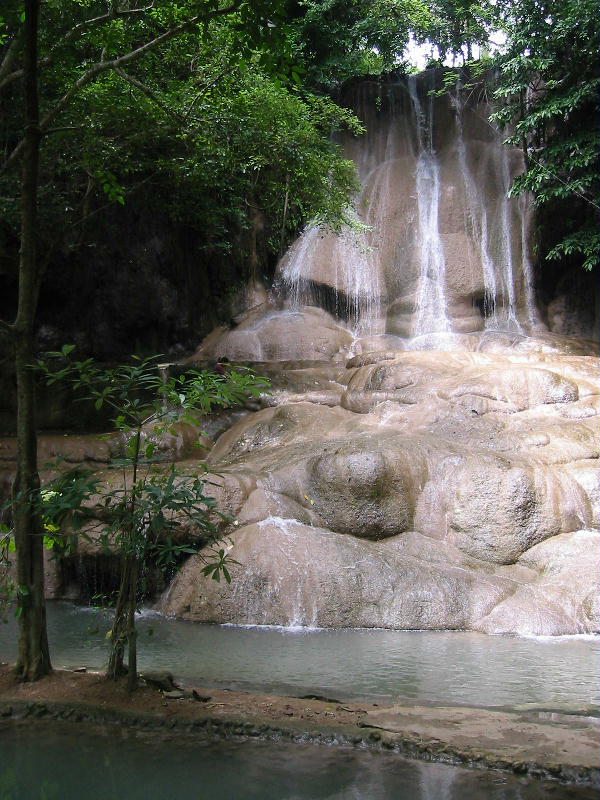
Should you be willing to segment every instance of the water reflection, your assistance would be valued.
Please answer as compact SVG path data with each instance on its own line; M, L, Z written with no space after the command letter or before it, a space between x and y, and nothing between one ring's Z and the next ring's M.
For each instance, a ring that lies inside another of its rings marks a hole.
M591 789L516 778L504 774L409 761L394 754L310 745L256 742L197 742L181 735L131 732L115 727L82 728L72 724L43 722L20 724L0 722L0 799L5 800L122 800L193 800L276 800L379 800L384 797L399 800L540 800L544 798L591 800L597 794Z

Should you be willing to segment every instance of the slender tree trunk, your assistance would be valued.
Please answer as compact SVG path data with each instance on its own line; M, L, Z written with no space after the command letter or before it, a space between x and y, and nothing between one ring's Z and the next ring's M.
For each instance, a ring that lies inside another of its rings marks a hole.
M124 661L125 643L128 642L128 689L133 692L137 685L137 636L135 626L139 570L139 560L137 556L136 527L134 522L137 498L137 480L141 441L141 422L134 436L134 450L132 459L133 467L130 506L131 519L127 533L126 552L123 556L121 578L111 637L111 649L108 668L108 678L116 679L125 673Z
M128 605L131 583L132 561L131 556L125 556L122 561L120 585L111 634L111 641L109 661L107 673L108 677L115 680L125 674L124 659L125 643L127 639L128 627Z
M35 396L34 377L30 366L34 358L34 326L37 306L38 282L36 254L38 173L40 138L38 100L38 59L37 48L39 0L25 0L25 50L24 73L26 121L21 194L21 230L18 309L13 329L17 383L17 469L13 490L15 539L17 551L17 595L20 634L16 672L23 680L34 681L51 671L46 625L43 556L43 529L33 501L39 491L39 477L37 469L37 442L35 420Z
M128 603L127 624L128 650L128 690L131 692L135 690L137 686L137 634L135 626L135 614L137 603L137 586L139 574L139 560L135 558L132 565Z

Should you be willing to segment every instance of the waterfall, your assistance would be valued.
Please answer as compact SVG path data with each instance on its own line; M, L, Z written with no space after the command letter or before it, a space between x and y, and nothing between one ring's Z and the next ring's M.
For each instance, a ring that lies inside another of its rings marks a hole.
M438 222L440 191L440 173L439 164L433 146L433 94L429 98L427 115L423 111L417 89L417 76L411 74L408 78L408 88L413 107L416 124L417 146L416 181L420 267L416 304L416 319L414 323L414 336L435 332L446 332L452 330L447 315L447 307L445 291L445 260Z
M531 330L534 330L543 327L539 317L535 300L535 293L533 269L530 257L529 249L531 237L531 221L533 209L533 204L531 195L527 194L522 194L519 198L519 204L521 227L521 245L525 295L526 312L527 322Z
M296 311L303 305L323 305L348 323L355 337L383 333L381 302L384 292L376 243L381 233L383 222L381 210L385 204L383 199L389 191L389 178L384 165L393 159L393 134L388 131L383 162L375 156L376 147L362 146L354 158L361 181L361 189L346 214L351 223L337 235L322 226L310 223L304 232L280 262L278 284L283 290L289 306ZM365 98L360 94L358 101L366 114Z
M496 302L497 290L495 265L490 254L488 224L488 210L469 166L463 130L463 105L461 97L461 80L459 76L453 102L456 114L457 145L460 168L464 183L467 202L465 210L471 234L477 243L482 264L484 283L484 312L486 328L497 328L496 311Z
M500 143L501 173L502 182L501 187L501 245L502 261L500 265L501 277L505 293L504 322L508 329L521 332L522 328L517 317L517 310L512 239L511 209L512 203L508 194L512 181L509 163L509 149Z
M530 246L532 205L527 197L509 198L508 193L521 157L516 149L502 144L504 134L487 122L490 110L486 102L467 101L459 76L456 91L443 96L435 93L438 72L432 70L387 84L366 82L353 88L346 100L367 126L364 137L342 136L340 140L345 156L354 160L362 186L347 214L356 222L338 234L311 223L279 263L276 285L285 301L277 313L285 315L318 305L337 319L331 321L353 334L353 341L388 334L404 340L406 347L477 347L475 335L481 332L519 334L542 326L536 309ZM449 334L470 335L470 340Z
M292 247L279 266L280 277L279 284L284 291L289 307L296 312L303 305L324 305L342 319L346 319L356 336L380 332L376 327L380 316L380 291L376 255L371 248L363 222L355 210L351 208L348 213L354 220L356 227L349 227L336 236L319 225L311 224ZM324 277L322 285L331 287L333 301L328 303L320 281L319 276Z
M309 302L311 298L307 297L303 284L306 280L304 276L308 262L318 242L320 231L318 225L309 225L302 235L292 246L284 258L280 267L281 282L286 292L288 302L292 310L298 310L302 304Z

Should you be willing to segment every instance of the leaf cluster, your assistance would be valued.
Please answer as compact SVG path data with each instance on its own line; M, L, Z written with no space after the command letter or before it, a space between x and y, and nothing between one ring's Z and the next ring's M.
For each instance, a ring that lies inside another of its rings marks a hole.
M219 523L227 520L209 493L210 481L205 465L198 463L196 475L182 474L172 463L166 470L155 440L183 422L198 424L198 416L217 408L239 404L267 390L268 381L246 368L231 366L223 375L200 369L170 376L158 356L148 358L132 357L132 363L110 368L101 367L91 359L71 361L72 346L66 345L61 350L48 353L34 366L49 386L65 382L99 410L106 405L114 412L113 429L123 438L121 452L110 459L109 470L122 477L103 477L80 467L57 474L33 499L43 520L48 544L68 555L74 534L101 546L107 552L118 552L143 564L149 561L167 570L184 554L198 553L213 580L232 580L226 564L234 563L225 550L201 549L221 539Z
M419 0L323 0L301 0L290 8L290 35L295 56L305 72L305 80L311 85L331 88L353 77L388 72L404 65L404 52L409 40L411 30L426 27L431 19L428 3Z
M600 219L600 138L597 121L600 110L600 65L597 57L600 47L600 28L596 4L590 0L553 0L549 2L534 0L519 0L506 6L503 20L507 33L506 52L497 58L499 78L495 94L500 106L494 115L496 122L508 126L507 142L523 147L527 170L513 183L512 193L531 192L537 204L546 208L546 217L561 220L555 231L550 231L546 258L555 259L575 255L584 269L591 269L600 259L600 243L597 230Z
M74 3L50 2L43 5L40 38L40 96L43 133L40 190L39 251L77 249L95 235L87 221L121 206L142 204L148 196L159 197L163 213L174 222L195 227L210 247L230 249L234 233L252 225L257 210L263 217L271 252L307 219L318 217L339 226L356 185L353 167L331 142L331 133L342 126L359 133L358 122L349 112L311 93L305 85L306 71L299 59L285 4L279 0L222 3L211 0L171 2L157 0L149 6L113 3L109 12L103 2L90 0ZM14 237L19 228L19 159L11 156L21 147L23 128L21 45L22 24L15 1L5 16L5 42L0 47L0 64L12 62L4 77L0 66L1 135L7 160L4 175L0 164L0 213L5 227ZM139 50L164 35L165 42L138 55ZM175 37L168 33L184 25Z
M486 0L434 0L428 4L429 15L415 29L415 40L421 44L429 43L437 49L437 63L443 64L447 57L451 55L453 65L456 58L461 58L463 65L473 58L473 49L475 45L486 48L498 19L497 5Z

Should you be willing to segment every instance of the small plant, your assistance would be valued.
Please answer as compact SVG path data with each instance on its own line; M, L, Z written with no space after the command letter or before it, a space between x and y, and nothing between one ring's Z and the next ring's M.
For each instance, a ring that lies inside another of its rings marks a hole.
M58 548L69 548L69 536L78 535L98 543L108 552L120 554L121 572L110 639L109 676L115 678L127 671L129 689L135 688L137 679L137 659L135 614L141 594L143 569L150 562L164 568L172 567L183 554L198 553L205 563L203 572L218 581L231 582L230 565L236 562L228 556L227 546L213 547L220 538L216 525L225 518L207 492L210 481L205 465L199 464L197 475L181 474L173 464L168 464L157 446L161 435L173 432L175 423L199 425L199 415L213 409L242 403L250 396L257 396L267 388L268 382L247 368L230 366L223 374L193 370L178 376L167 376L157 357L145 358L133 357L133 363L109 369L100 368L93 360L69 361L72 346L64 346L62 350L49 353L36 366L48 385L67 382L99 411L105 406L112 410L114 431L119 441L119 452L110 459L108 480L80 467L64 472L46 484L39 496L40 510L48 536ZM124 664L125 645L129 647L127 669Z

